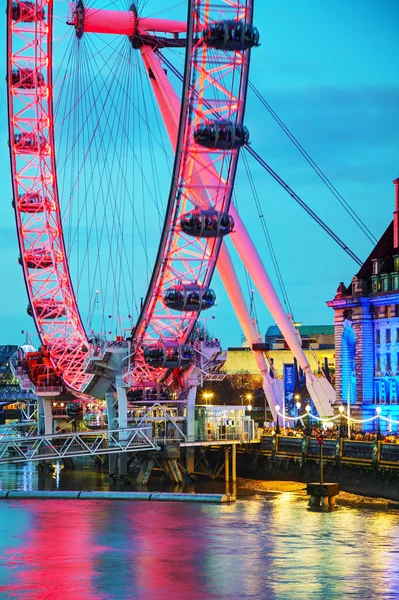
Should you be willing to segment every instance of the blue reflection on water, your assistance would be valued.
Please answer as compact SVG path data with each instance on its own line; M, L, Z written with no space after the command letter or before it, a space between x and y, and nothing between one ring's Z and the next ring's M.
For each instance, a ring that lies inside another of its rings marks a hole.
M326 514L307 511L304 497L292 493L256 495L231 505L212 505L140 502L88 501L0 501L0 598L28 600L84 600L126 598L154 600L311 599L371 598L378 600L399 599L399 570L398 551L399 520L396 512L378 512L356 507L339 507L335 512Z

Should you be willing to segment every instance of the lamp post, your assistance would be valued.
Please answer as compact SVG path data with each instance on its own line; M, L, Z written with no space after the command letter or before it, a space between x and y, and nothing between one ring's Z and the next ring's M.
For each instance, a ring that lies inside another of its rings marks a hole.
M212 400L213 396L214 396L213 392L204 392L203 395L203 399L204 399L206 404L208 404L208 400Z
M296 404L297 414L297 422L296 427L300 428L299 427L299 412L301 408L301 403L299 401L299 395L296 395L295 397L297 400Z
M340 420L340 424L339 437L343 438L344 436L343 417L344 410L345 410L343 405L340 405L339 408L339 412L341 417Z
M275 406L276 412L276 428L275 430L277 435L279 435L281 433L279 423L279 414L280 406L278 405Z
M380 420L381 410L382 412L381 406L377 406L376 410L377 416L378 427L377 432L377 440L381 440L382 438L382 436L380 426Z
M347 412L348 430L348 439L351 439L351 435L350 420L350 398L348 395L347 408Z
M309 436L311 435L310 422L310 412L311 408L309 404L307 404L305 408L307 413L307 419L306 430L305 432L307 436Z

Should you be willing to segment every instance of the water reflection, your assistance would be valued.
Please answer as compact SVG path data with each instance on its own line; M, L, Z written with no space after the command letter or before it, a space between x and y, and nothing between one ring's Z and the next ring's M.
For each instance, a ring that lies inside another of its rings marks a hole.
M141 600L285 600L354 598L387 600L399 598L397 538L399 534L399 514L393 511L376 512L355 505L340 507L333 513L318 513L307 510L304 497L290 491L279 494L263 494L261 481L257 490L252 482L252 497L225 506L170 503L97 501L0 501L0 599L105 600L117 598ZM28 485L35 483L36 472L27 471L19 482ZM46 479L56 486L57 472Z

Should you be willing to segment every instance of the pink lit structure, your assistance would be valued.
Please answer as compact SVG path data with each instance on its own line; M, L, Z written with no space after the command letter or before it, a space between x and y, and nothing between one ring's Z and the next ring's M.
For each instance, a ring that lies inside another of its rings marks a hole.
M129 343L130 359L124 377L130 387L151 386L167 381L172 370L187 368L193 361L187 344L201 310L210 307L214 301L210 288L213 272L217 268L243 331L251 345L260 341L259 332L250 317L224 237L230 233L232 242L265 303L306 375L308 389L320 415L331 416L335 393L328 381L313 375L290 317L285 313L255 246L231 200L240 148L249 140L244 123L250 52L258 44L259 36L253 24L253 0L189 0L187 20L171 20L141 16L133 4L130 11L117 11L87 6L80 0L71 4L67 19L73 35L126 35L136 50L141 53L157 104L175 154L175 160L162 237L149 288ZM43 345L48 349L54 369L61 374L66 387L78 395L94 393L92 372L86 367L93 351L80 316L67 261L58 194L54 139L53 93L52 85L53 0L8 0L8 71L10 146L15 208L22 264L32 313ZM161 48L186 47L182 98L178 97L164 69L160 56ZM273 414L282 397L280 382L270 377L264 354L255 351L257 363L263 375L265 392ZM51 303L52 311L40 311L37 307Z

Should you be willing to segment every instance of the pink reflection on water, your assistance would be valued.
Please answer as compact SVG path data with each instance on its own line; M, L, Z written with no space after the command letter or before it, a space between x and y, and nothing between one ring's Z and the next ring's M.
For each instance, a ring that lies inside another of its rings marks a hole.
M5 594L10 598L14 597L23 600L104 600L110 596L98 592L94 586L93 580L97 574L96 563L97 556L108 548L94 544L95 528L88 505L83 501L44 500L36 501L23 501L31 516L29 535L18 547L9 547L4 556L7 568L11 571L16 569L14 583L0 587L0 598Z
M205 593L207 578L201 567L200 562L204 555L204 541L201 526L202 518L197 506L195 510L188 504L171 503L143 503L138 514L133 511L128 515L129 527L135 531L135 547L132 551L131 559L135 565L135 579L137 590L143 589L143 595L135 597L141 600L152 600L159 597L163 600L177 599L198 600L210 600L215 597L212 593Z

